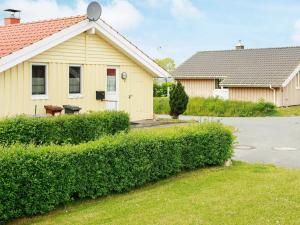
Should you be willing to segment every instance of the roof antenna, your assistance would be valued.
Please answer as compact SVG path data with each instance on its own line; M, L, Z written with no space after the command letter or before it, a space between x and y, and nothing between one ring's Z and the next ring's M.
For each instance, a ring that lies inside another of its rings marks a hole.
M90 21L95 21L99 20L102 13L102 8L100 4L98 2L94 1L92 2L88 5L87 12L87 17L89 20Z

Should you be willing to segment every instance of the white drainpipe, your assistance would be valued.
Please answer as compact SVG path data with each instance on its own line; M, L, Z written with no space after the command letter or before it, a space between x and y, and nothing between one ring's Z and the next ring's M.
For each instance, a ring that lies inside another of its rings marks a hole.
M273 89L273 102L276 106L276 89L273 88L271 84L269 85L271 86L269 86L272 91Z

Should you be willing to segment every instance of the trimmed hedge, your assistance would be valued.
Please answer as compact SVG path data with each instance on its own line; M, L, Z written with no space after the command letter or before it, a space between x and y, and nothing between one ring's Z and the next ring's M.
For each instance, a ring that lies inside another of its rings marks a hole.
M46 144L77 144L97 139L102 136L108 134L114 134L120 131L128 130L130 125L128 113L123 112L96 112L98 113L93 113L74 115L64 115L56 117L48 117L40 118L21 116L9 119L0 120L0 145L11 145L16 143L25 144L33 144L37 145Z
M207 116L230 117L248 117L271 116L278 114L276 106L272 103L268 102L260 101L256 103L252 102L237 101L229 100L224 100L217 98L209 98L193 97L189 98L189 102L186 110L184 115L199 116ZM154 98L154 112L157 114L170 114L169 98L162 97L160 98Z
M154 181L169 177L183 170L210 166L221 165L232 156L232 147L233 137L231 131L218 123L194 125L154 129L134 130L128 133L123 133L113 136L108 136L95 141L78 145L52 146L13 146L0 149L0 221L4 222L14 218L44 213L48 212L57 206L75 199L94 198L114 193L121 193Z

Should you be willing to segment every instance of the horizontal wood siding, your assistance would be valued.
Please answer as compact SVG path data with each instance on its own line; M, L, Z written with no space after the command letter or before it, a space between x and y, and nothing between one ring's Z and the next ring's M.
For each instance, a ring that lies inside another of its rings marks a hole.
M179 80L183 85L185 88L186 93L191 97L209 97L213 96L213 92L215 88L215 81L212 79L197 79L193 80Z
M36 107L38 114L42 115L45 114L44 106L49 104L61 106L65 104L77 105L83 108L82 112L93 111L101 111L106 109L106 102L96 101L96 90L106 90L106 72L107 66L117 66L120 72L127 72L128 76L127 80L122 80L119 73L120 103L120 110L130 113L131 120L136 120L149 119L153 118L153 77L125 55L96 35L90 35L83 33L39 55L0 74L0 116L12 116L22 114L34 115ZM32 100L31 95L31 63L46 63L48 66L48 100ZM82 97L74 99L69 98L68 87L69 87L68 70L70 64L78 64L82 66L83 86Z

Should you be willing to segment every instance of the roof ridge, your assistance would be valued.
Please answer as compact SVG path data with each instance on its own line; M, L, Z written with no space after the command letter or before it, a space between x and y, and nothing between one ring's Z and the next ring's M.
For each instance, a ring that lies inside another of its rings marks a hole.
M87 16L85 15L75 15L77 16L64 17L49 19L40 20L27 22L24 23L14 24L4 26L0 26L0 28L13 27L25 25L31 24L42 23L48 22L61 20L72 19L78 18L83 17L81 18L86 17L87 19Z
M210 50L198 51L197 53L213 52L225 52L238 51L236 52L240 51L243 52L241 51L254 50L261 50L276 49L285 49L296 48L300 48L300 46L286 46L284 47L274 47L258 48L254 48L238 49L239 50L235 49L219 50Z

